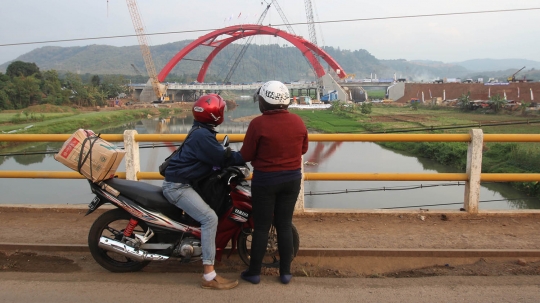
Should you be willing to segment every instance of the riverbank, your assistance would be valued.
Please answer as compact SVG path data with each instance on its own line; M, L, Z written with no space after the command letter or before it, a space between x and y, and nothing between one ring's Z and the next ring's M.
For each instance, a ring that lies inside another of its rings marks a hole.
M191 110L191 103L178 102L178 103L167 104L156 106L149 104L119 107L110 107L102 108L98 107L86 108L73 108L48 105L44 106L33 106L20 111L5 111L0 113L0 132L5 133L28 134L64 134L71 133L80 128L91 129L97 132L102 129L118 126L143 118L158 117L176 115ZM0 147L5 148L18 145L18 142L0 142Z
M360 108L333 106L332 110L320 111L293 111L302 117L308 128L327 133L466 133L473 128L481 128L485 133L498 134L540 134L540 117L517 115L513 112L502 114L484 114L471 112L465 113L452 108L434 107L421 107L416 110L411 108L387 106L373 106L373 111L369 116L361 113ZM482 173L540 173L540 143L484 143ZM378 144L396 151L403 151L415 156L431 159L441 164L453 167L464 171L466 166L467 144L459 142L384 142ZM511 182L512 186L531 196L540 197L540 182Z

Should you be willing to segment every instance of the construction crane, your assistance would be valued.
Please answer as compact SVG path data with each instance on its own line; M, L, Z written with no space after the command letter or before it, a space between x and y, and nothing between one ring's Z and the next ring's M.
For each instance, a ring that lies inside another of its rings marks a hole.
M127 4L135 30L141 50L147 71L155 95L159 101L167 101L169 97L166 97L166 88L164 85L160 84L157 78L157 73L153 61L147 40L144 29L144 26L138 9L136 0L126 0Z
M517 71L511 76L507 78L508 82L524 82L527 80L521 81L515 79L515 75L525 68L525 66L523 67Z
M293 28L292 27L289 22L281 8L278 3L277 0L273 0L272 2L274 5L274 6L278 12L286 26L290 34L296 35Z
M316 46L318 45L317 40L315 26L314 22L313 9L312 5L311 0L304 0L306 12L310 42ZM324 86L324 84L322 78L318 78L317 81L318 88L322 90ZM322 97L323 92L319 92L319 94L318 98ZM316 53L312 51L316 58L318 58L317 54ZM314 69L315 75L316 73Z
M223 81L224 83L228 83L235 71L239 64L241 60L251 43L254 37L254 35L249 37L247 41L242 47L239 54L236 59L228 73ZM259 18L257 22L258 25L262 24L263 21L271 5L272 4L268 4L266 8L263 12Z
M318 45L317 40L315 28L313 13L313 10L311 0L304 0L306 12L308 27L310 40L314 45Z
M142 74L136 66L132 63L131 64L131 65L135 71L138 76L142 76Z

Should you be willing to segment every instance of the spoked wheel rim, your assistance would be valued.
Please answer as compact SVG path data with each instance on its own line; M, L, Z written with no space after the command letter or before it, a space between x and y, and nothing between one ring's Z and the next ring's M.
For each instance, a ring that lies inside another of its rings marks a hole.
M276 228L272 225L268 234L268 241L266 244L266 252L263 257L262 266L274 268L275 267L279 267L279 258L278 260L279 255ZM253 229L244 229L242 232L246 235L246 239L245 244L248 251L249 251L248 258L251 262L251 245L253 238Z
M123 238L123 234L128 225L129 220L132 218L130 214L121 209L114 209L104 213L96 219L90 230L88 237L88 245L93 258L99 264L106 269L112 272L130 272L139 271L150 263L150 261L138 261L112 251L99 247L100 239L102 237L121 242ZM143 221L139 221L138 225L134 229L133 234L129 237L134 239L134 234L138 234L143 235L148 228Z
M269 233L266 252L263 258L262 266L267 267L279 267L280 263L276 229L272 223ZM253 231L249 228L243 229L238 238L238 242L237 247L239 256L246 265L250 266L251 254L252 235ZM298 231L293 223L292 225L293 257L296 257L299 249L299 243L300 241Z

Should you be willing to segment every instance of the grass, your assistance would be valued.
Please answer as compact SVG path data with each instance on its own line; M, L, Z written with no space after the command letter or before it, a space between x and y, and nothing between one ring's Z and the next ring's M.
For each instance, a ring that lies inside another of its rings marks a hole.
M413 128L426 128L426 131L432 127L447 127L469 125L482 126L485 133L540 133L538 123L495 126L485 127L486 124L502 123L511 121L516 122L540 121L540 116L526 116L503 114L498 114L464 113L452 108L437 108L421 107L415 111L407 107L381 105L372 107L372 113L368 115L361 114L359 108L352 111L321 110L315 111L298 110L294 111L303 118L308 128L321 132L330 133L337 133L341 132L352 133L370 132L376 130L389 132ZM469 128L445 130L444 133L467 133Z
M418 130L410 133L468 133L470 129L481 127L484 133L499 134L540 134L540 117L536 115L523 116L510 112L499 114L487 114L479 112L464 113L452 108L439 108L419 107L417 111L407 107L387 106L373 106L371 115L362 115L359 110L348 108L340 111L336 106L333 110L313 111L294 111L302 118L309 129L324 133L358 133L383 132L390 133L402 130L413 129ZM500 143L492 142L484 145L482 172L487 173L540 173L540 143ZM439 163L464 170L466 166L467 144L459 142L383 142L379 145L398 151L406 151L414 155L435 160ZM540 197L540 182L512 182L513 186L530 195ZM518 122L526 124L487 126L485 124L504 123L506 122ZM444 127L448 129L430 131L432 127ZM464 125L470 125L465 128L451 128ZM532 121L537 123L526 123Z
M0 125L10 123L17 123L32 122L32 120L39 120L43 121L45 120L49 120L75 115L75 113L30 113L28 116L24 114L19 112L20 113L0 113ZM36 119L32 119L32 114L38 118Z
M149 110L130 110L128 111L94 112L78 114L67 116L59 116L55 119L51 119L34 123L26 122L15 124L11 124L0 126L0 131L9 132L7 131L22 129L30 125L34 127L25 130L19 131L16 133L37 134L58 134L69 133L79 128L84 128L101 127L105 125L121 122L131 121L145 116L149 114Z
M385 99L386 93L386 91L384 90L367 90L368 98L372 100L377 99Z
M7 133L16 129L16 134L64 134L71 133L77 129L81 128L90 129L97 131L101 129L111 127L140 119L149 115L160 115L170 113L170 108L163 111L158 111L151 109L131 109L129 110L123 110L87 112L80 112L76 111L60 113L42 113L46 118L41 121L20 121L16 124L11 122L0 124L0 133ZM20 144L15 142L0 142L0 147L4 148ZM2 112L0 116L6 117L16 113L8 113ZM31 125L31 128L25 128Z
M337 116L330 111L320 110L310 112L306 111L296 110L295 113L302 113L302 117L306 123L311 128L320 131L328 133L352 133L362 131L363 127L356 121L347 116Z

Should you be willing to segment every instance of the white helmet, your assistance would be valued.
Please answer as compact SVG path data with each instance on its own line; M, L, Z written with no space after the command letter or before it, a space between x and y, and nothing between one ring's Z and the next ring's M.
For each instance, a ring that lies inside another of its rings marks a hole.
M288 88L281 81L269 81L263 84L257 93L260 96L269 104L274 105L289 105L290 101L290 94Z

